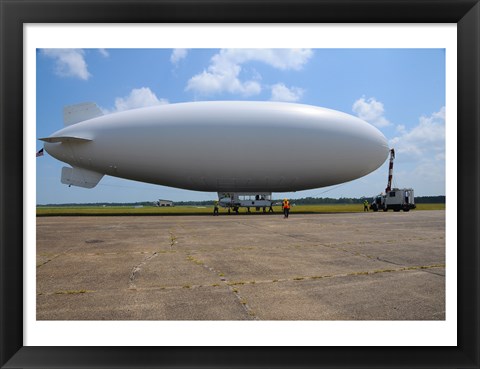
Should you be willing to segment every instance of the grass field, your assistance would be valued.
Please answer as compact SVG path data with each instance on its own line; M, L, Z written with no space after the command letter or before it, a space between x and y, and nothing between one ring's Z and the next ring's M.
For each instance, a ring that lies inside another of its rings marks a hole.
M213 206L201 207L187 206L165 207L124 207L120 206L110 207L79 207L37 207L36 212L37 216L89 216L96 215L117 216L140 215L166 215L170 216L179 215L211 215L213 212ZM326 204L324 205L306 205L292 206L291 213L348 213L363 212L363 204ZM445 204L417 204L417 210L445 210ZM281 213L281 206L273 206L275 213ZM251 208L251 214L262 214L261 210L257 212L254 208ZM220 214L228 214L226 209L220 208ZM246 213L246 209L239 209L241 214Z

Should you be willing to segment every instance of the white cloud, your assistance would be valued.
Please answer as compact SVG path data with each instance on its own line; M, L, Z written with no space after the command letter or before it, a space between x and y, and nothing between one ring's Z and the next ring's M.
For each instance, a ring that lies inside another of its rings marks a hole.
M79 78L83 80L87 80L91 76L87 69L87 64L84 57L85 52L81 49L43 49L42 54L46 56L55 60L55 72L58 76L65 77L72 77Z
M403 168L400 172L394 169L394 181L396 179L400 187L406 186L415 188L418 194L430 195L445 194L445 178L446 174L445 161L445 107L442 107L438 112L434 112L429 116L421 116L418 121L418 124L410 129L405 127L397 131L397 136L389 141L389 146L395 148L396 154L396 160L395 169L399 167Z
M240 64L251 61L259 61L281 70L289 70L287 69L299 70L303 68L303 67L313 55L313 51L310 49L222 49L214 58L222 60L230 61L231 63Z
M189 80L186 89L188 91L193 91L201 95L209 95L222 92L227 92L233 94L239 94L245 96L249 96L259 94L261 91L261 87L259 83L252 80L244 82L240 81L239 76L241 69L239 65L227 63L223 63L209 66L208 71L204 71L200 74L196 75Z
M282 83L277 83L271 87L272 93L271 100L276 101L295 102L300 100L303 95L304 91L303 89L297 87L293 87L289 88Z
M384 109L383 104L372 97L367 100L363 97L354 102L352 109L356 114L360 118L372 124L377 127L384 127L390 125L390 123L384 116Z
M251 79L246 81L241 81L239 76L242 69L242 64L252 61L260 61L277 69L284 70L300 70L308 61L314 53L309 49L222 49L220 52L212 57L209 67L201 73L194 76L189 80L186 89L202 95L209 95L224 92L246 96L258 95L261 91L261 86L256 80L260 79L258 73Z
M434 113L428 117L423 116L419 118L419 124L410 130L403 130L400 135L390 140L390 145L396 148L397 152L418 158L428 157L432 159L436 159L443 160L445 157L445 107L442 107L439 111Z
M445 174L446 172L445 167L444 160L438 160L435 158L425 158L415 167L411 173L406 173L404 182L405 182L410 178L423 186L427 185L424 190L427 194L432 195L440 194L445 193ZM431 193L435 188L435 192Z
M107 50L103 48L99 49L98 48L99 53L104 57L106 58L109 57L109 54Z
M400 124L396 126L396 131L401 134L404 134L406 131L406 126L401 124Z
M138 89L133 89L128 96L124 97L120 97L115 99L115 111L121 111L143 107L151 106L169 104L168 100L164 99L159 99L149 88L143 87Z
M178 49L173 49L170 59L171 63L173 64L177 64L178 62L186 57L188 52L188 49L176 48Z

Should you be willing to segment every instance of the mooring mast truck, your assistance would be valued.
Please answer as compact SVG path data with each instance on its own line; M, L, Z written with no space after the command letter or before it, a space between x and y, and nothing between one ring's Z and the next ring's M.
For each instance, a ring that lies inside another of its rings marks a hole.
M374 211L382 210L384 211L393 210L397 212L401 210L406 211L416 208L414 197L414 190L411 188L391 188L393 173L393 163L395 156L395 154L393 147L390 151L390 159L388 180L385 192L375 197L373 201L370 205L370 209Z
M389 192L385 194L381 194L376 197L370 206L373 211L383 210L384 211L392 210L397 211L403 210L404 211L408 211L411 209L415 209L416 207L414 200L414 190L411 188L402 188L404 189L392 188Z

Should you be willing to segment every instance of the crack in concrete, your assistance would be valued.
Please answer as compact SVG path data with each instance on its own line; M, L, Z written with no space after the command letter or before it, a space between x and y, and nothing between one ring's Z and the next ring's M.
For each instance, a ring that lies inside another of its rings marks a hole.
M371 260L385 262L397 266L403 266L404 264L394 262L383 258L361 253L357 251L350 250L340 246L347 245L363 245L372 244L387 243L391 243L398 242L395 240L390 240L380 241L377 240L373 241L347 242L340 243L326 244L319 243L314 245L328 248L340 251L356 256L360 256ZM285 236L310 242L314 242L309 240L301 235L290 235L286 234ZM424 239L419 237L417 238L411 238L407 241L413 241L422 240ZM442 276L443 275L431 272L430 273ZM444 239L442 236L436 239ZM402 242L406 241L403 238ZM424 272L429 272L428 270Z
M39 292L38 291L37 296L42 296L61 295L80 295L85 294L94 293L97 291L91 290L79 289L81 290L61 290L53 292Z
M390 264L398 266L400 266L404 264L396 263L392 261L387 260L380 257L376 257L376 260L384 262Z
M135 281L137 273L142 269L142 267L152 259L158 255L158 252L154 252L153 254L147 257L141 262L137 265L133 267L129 278L129 288L132 289L136 289Z
M213 273L217 276L220 277L220 281L227 287L229 291L233 293L233 294L247 314L247 316L254 320L258 320L258 318L247 302L247 300L243 297L242 297L237 288L233 287L233 286L224 275L223 273L208 265L200 261L195 259L194 257L187 253L187 260L191 261L198 265L200 265L204 268ZM197 286L200 287L206 287L204 286Z
M169 232L170 238L170 249L173 249L173 246L178 243L177 238L177 237L173 231L171 231Z
M382 261L396 265L402 265L370 255L346 249L346 248L341 247L347 245L367 245L372 244L395 243L400 241L395 239L389 240L382 240L364 241L352 242L354 241L335 243L319 243L318 238L302 234L293 234L283 233L277 232L276 234L286 237L289 237L298 240L311 243L311 245L303 245L300 247L313 247L320 246L340 251L356 256L361 256L373 260L377 260ZM269 231L262 227L261 227L240 221L236 222L246 227L248 227ZM416 241L423 240L426 238L420 237L413 237L401 240L402 243L406 241ZM444 240L443 236L435 238L430 239L435 239Z
M47 264L61 256L68 254L73 248L71 248L61 253L57 254L56 254L51 258L42 263L37 265L36 267L37 269Z
M288 282L298 282L347 277L358 276L369 276L386 273L395 273L413 271L423 271L428 272L436 269L445 268L446 264L435 264L433 265L428 265L404 267L392 269L386 269L352 272L336 274L329 274L314 276L301 276L268 280L236 281L228 281L225 277L221 277L222 282L237 298L242 305L249 316L254 320L258 320L252 309L238 291L239 286L247 285L266 284ZM134 288L139 291L170 290L178 290L185 289L185 286L153 286L147 287ZM213 284L209 285L193 285L187 287L190 289L219 287L219 284ZM39 292L36 296L60 294L58 290L54 292ZM205 268L217 275L222 274L205 264L200 264ZM80 290L74 292L83 293L94 293L102 291ZM146 260L138 265L145 263L156 255L155 254L151 256ZM74 294L67 291L61 294ZM431 273L444 277L444 275ZM115 290L123 290L121 287Z
M178 243L177 238L173 231L169 231L170 239L170 251L155 251L152 255L148 256L141 262L132 268L129 279L129 289L137 289L135 282L136 277L138 272L152 259L161 253L165 253L167 252L174 253L177 251L172 250L174 245Z
M222 277L222 282L228 286L232 287L236 287L244 285L249 285L284 282L296 282L312 280L316 280L330 278L335 278L353 276L363 276L387 273L410 271L424 271L439 268L445 268L446 264L436 264L432 265L428 265L404 267L393 269L385 269L361 271L336 274L329 274L313 276L302 276L269 280L236 281L229 281ZM170 290L185 289L185 286L168 286L158 287L152 286L154 287L148 287L138 288L139 291L146 290ZM188 288L201 288L218 287L220 284L214 284L210 285L192 285ZM204 267L215 273L218 273L215 269L203 264ZM45 295L49 293L41 293Z
M334 278L354 276L362 276L379 274L384 273L401 272L418 270L427 272L428 270L438 268L445 268L445 264L433 264L435 265L430 265L414 266L404 267L393 269L384 269L364 271L343 273L337 274L326 275L310 276L301 276L289 278L270 280L249 281L229 282L232 286L252 284L258 284L273 283L284 282L316 280L328 278Z

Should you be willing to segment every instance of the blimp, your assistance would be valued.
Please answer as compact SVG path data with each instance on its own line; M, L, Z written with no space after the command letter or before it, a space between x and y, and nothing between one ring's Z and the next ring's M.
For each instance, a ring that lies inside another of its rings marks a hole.
M377 128L355 116L322 107L292 103L252 101L205 101L162 105L106 114L93 102L64 107L64 128L43 139L45 151L55 158L69 165L62 168L61 181L65 185L94 188L105 175L177 188L218 193L220 205L238 211L238 207L271 207L273 192L292 192L329 186L351 181L371 173L384 163L389 153L388 141Z

